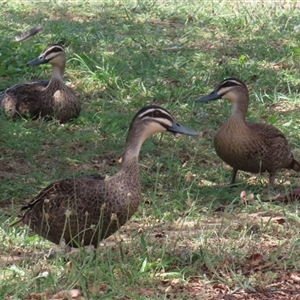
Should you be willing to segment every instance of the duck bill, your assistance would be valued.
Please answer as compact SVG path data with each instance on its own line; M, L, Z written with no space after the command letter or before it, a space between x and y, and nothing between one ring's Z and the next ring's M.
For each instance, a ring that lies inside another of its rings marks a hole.
M177 133L182 134L193 136L198 136L199 134L200 133L192 129L185 127L178 123L174 122L173 122L172 126L167 128L167 131L171 132L175 134Z
M200 97L199 98L194 101L196 102L206 102L219 99L221 98L216 91L211 92L210 94Z
M46 63L47 61L43 58L37 58L35 59L34 59L28 62L27 65L28 66L35 66Z

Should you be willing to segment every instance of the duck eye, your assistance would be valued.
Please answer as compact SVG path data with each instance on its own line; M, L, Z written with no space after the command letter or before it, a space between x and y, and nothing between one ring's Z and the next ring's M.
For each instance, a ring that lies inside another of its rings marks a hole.
M159 111L154 111L153 114L154 117L160 117L160 115L161 115Z

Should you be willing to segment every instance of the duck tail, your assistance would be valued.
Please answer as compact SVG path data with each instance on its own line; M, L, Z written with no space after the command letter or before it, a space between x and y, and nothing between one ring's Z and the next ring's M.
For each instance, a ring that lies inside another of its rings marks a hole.
M294 159L291 164L290 167L291 165L291 169L293 169L295 171L300 172L300 163Z

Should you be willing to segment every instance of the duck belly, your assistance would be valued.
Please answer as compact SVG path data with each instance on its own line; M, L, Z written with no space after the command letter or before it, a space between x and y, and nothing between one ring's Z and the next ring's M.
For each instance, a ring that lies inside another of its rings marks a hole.
M214 144L216 152L221 159L233 168L239 170L256 173L263 172L267 170L265 162L265 149L260 145L256 145L255 141L254 141L240 137L236 138L234 135L230 136L226 136L221 133L217 133L214 140Z

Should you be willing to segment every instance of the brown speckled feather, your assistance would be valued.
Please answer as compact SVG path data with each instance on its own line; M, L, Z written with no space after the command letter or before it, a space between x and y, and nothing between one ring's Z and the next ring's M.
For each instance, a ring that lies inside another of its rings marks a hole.
M234 168L240 170L256 173L267 171L272 174L281 168L288 168L293 160L293 156L289 148L288 143L282 132L273 126L266 124L246 122L246 125L243 129L239 123L232 120L230 120L220 128L215 136L214 141L215 148L217 153L222 160ZM235 130L239 127L239 131Z
M21 221L26 224L36 233L57 244L64 240L66 244L75 247L93 244L96 248L100 241L117 231L132 215L137 209L140 202L140 183L138 157L141 145L153 133L167 131L191 135L198 135L198 132L185 128L176 122L167 111L157 106L148 106L138 112L132 122L127 136L125 149L120 170L110 178L97 175L82 176L55 181L43 190L30 202L22 208L19 216Z
M18 84L6 89L2 92L1 105L9 117L22 117L27 118L25 117L38 118L39 114L41 103L39 95L42 95L45 88L48 85L49 81L45 81L41 83L39 82L34 82L22 84Z
M0 102L2 107L9 117L20 117L36 119L36 118L43 117L51 119L54 118L60 121L60 123L65 123L74 118L79 117L81 106L73 90L65 85L63 81L63 76L65 65L65 55L61 46L53 44L47 46L38 59L29 62L29 64L35 65L43 63L51 63L53 70L51 81L37 81L30 83L16 85L3 91L2 98L0 94Z
M127 178L123 179L121 173L107 180L99 175L94 175L63 179L55 182L42 191L26 206L22 209L28 209L23 218L23 222L28 225L38 234L57 244L63 239L68 245L75 247L92 244L96 247L100 241L118 230L132 215L136 211L139 204L140 196L140 189L139 176L131 177L131 182L126 182ZM131 165L134 169L130 168L130 172L137 172L137 165Z
M217 132L214 139L214 146L219 157L233 168L231 184L235 182L236 171L241 170L256 173L267 171L270 172L269 185L273 186L276 171L282 168L292 169L296 171L300 171L300 165L294 158L284 134L278 129L272 125L259 123L246 122L245 118L248 107L249 96L247 88L244 83L237 79L233 78L223 80L212 93L206 96L199 98L198 101L208 101L222 98L227 99L232 102L233 110L231 116L221 127Z

